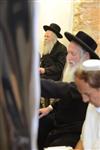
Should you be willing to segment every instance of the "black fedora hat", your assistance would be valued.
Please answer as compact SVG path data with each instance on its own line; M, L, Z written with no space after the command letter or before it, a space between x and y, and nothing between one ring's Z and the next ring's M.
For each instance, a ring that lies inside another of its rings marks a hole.
M58 38L62 38L63 37L60 33L61 29L60 26L54 23L51 23L50 26L44 25L43 28L45 31L49 30L54 32L57 36Z
M82 47L83 47L85 51L89 52L89 53L91 57L91 58L95 59L99 59L99 55L98 57L96 53L95 54L96 47L97 49L97 44L95 40L86 33L82 31L79 31L75 36L68 32L65 32L64 34L66 38L70 41L73 41L77 43Z

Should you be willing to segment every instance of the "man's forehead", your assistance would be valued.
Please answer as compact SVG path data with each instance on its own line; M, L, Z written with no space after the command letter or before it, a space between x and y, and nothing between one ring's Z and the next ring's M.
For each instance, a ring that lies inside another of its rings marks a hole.
M73 41L72 40L69 44L69 46L74 48L75 47L79 49L82 49L82 47L77 43Z
M56 34L52 31L48 30L44 33L49 35L53 35Z
M67 48L68 52L74 52L72 53L76 52L74 53L80 53L82 49L82 47L76 43L74 42L70 42L69 46L68 44L68 50Z

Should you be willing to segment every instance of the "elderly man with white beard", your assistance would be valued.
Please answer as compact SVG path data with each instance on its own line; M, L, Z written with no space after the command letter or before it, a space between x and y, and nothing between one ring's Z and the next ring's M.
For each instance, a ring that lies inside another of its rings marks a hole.
M67 51L68 52L67 57L67 63L65 67L62 82L53 81L49 80L41 80L41 96L45 97L46 98L59 98L59 101L45 108L40 109L39 112L40 116L39 125L38 140L38 144L39 150L43 150L44 147L55 146L71 146L74 148L76 144L80 137L81 130L85 117L87 106L82 100L82 96L81 95L78 91L74 81L74 73L78 66L85 60L91 59L91 58L95 59L99 59L100 58L96 55L95 50L97 48L97 44L92 37L91 37L86 33L82 31L79 31L75 36L68 32L65 32L65 36L70 42Z
M61 30L60 26L54 23L51 23L50 26L44 25L43 28L45 32L44 37L43 46L41 52L40 67L39 69L41 78L50 79L55 80L56 81L61 79L61 77L64 67L66 60L67 51L65 46L60 42L59 43L58 38L62 38L63 37L60 32Z

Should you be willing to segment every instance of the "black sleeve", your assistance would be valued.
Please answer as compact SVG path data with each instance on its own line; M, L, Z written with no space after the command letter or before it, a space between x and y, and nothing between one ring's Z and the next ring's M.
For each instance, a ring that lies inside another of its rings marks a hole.
M41 79L41 96L47 98L59 98L64 99L68 97L70 94L73 98L74 95L74 97L79 95L80 96L79 92L78 92L76 87L74 83L66 83L58 81L49 80L45 79Z

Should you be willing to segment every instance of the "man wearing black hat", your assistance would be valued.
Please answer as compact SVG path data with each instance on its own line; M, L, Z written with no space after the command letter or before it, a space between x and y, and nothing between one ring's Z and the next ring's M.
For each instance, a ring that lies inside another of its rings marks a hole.
M67 51L65 46L57 40L57 38L61 38L63 37L60 33L61 29L57 24L53 23L51 24L49 25L51 26L44 25L43 28L45 31L43 47L41 51L41 52L40 69L39 69L41 76L41 78L56 80L60 80L61 78L62 72L66 61L66 57Z
M82 98L76 87L76 86L74 82L74 73L81 63L85 60L91 59L91 58L95 59L99 59L100 58L96 55L95 50L97 46L96 42L87 34L85 32L79 31L75 36L67 32L65 32L65 36L70 42L69 47L68 45L67 64L64 73L63 78L63 82L57 82L46 80L41 80L41 94L43 97L50 98L50 97L55 98L60 98L60 100L53 105L52 106L50 105L47 107L39 110L40 115L39 130L38 140L39 150L43 150L43 147L54 146L61 146L63 145L75 147L76 144L80 136L82 125L84 120L87 107L87 104L86 104L82 102Z

